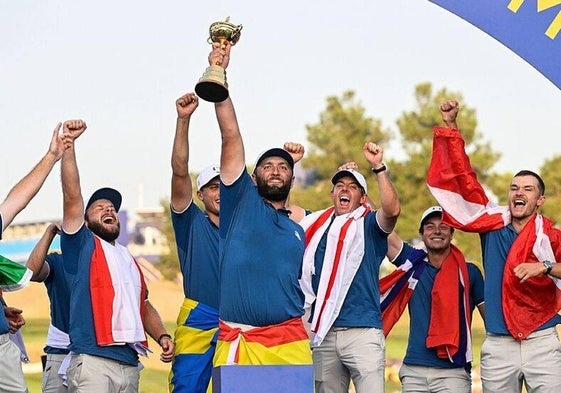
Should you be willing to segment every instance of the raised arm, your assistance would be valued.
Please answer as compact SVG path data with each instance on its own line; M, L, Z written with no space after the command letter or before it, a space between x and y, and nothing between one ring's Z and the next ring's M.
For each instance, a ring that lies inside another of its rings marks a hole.
M171 205L174 211L181 212L192 202L192 184L189 172L189 127L191 116L198 106L198 97L193 93L188 93L177 99L176 104L177 115L176 128L172 151L171 163L172 169L171 194Z
M303 145L299 143L295 142L285 142L283 146L283 149L287 151L292 157L294 161L294 165L295 164L300 161L303 157L305 152L305 149Z
M221 102L215 103L215 110L221 134L222 141L221 154L221 179L224 184L229 185L233 183L239 176L245 167L245 154L243 142L233 104L230 97ZM231 46L229 42L225 42L223 49L219 43L213 43L213 50L209 56L209 64L216 64L226 69L229 63Z
M283 149L287 151L291 155L293 159L295 164L300 161L303 157L305 152L305 148L302 144L294 142L284 142ZM290 193L286 201L286 205L287 209L291 212L290 217L293 221L298 222L303 219L306 215L306 210L303 208L290 202Z
M47 277L49 273L49 267L45 260L50 246L54 238L60 231L59 225L54 224L50 224L47 228L39 241L35 246L28 257L26 266L34 273L30 281L40 282L44 281Z
M446 127L435 126L433 132L433 145L431 159L427 173L427 184L430 191L444 211L442 221L447 224L464 231L482 233L503 227L510 222L510 213L507 206L499 206L487 197L484 187L478 181L476 172L472 166L461 134L457 128L456 122L459 106L456 101L447 101L441 105L441 115Z
M69 148L72 144L72 140L63 134L58 134L62 124L59 122L53 131L49 148L47 152L35 167L11 189L4 201L0 205L0 213L2 216L2 222L3 228L0 228L0 233L12 222L16 215L20 213L37 193L43 184L55 164L62 156L65 150Z
M456 121L459 110L459 103L455 100L449 100L441 104L440 108L442 119L444 123L447 128L458 129L457 123Z
M80 228L84 221L84 203L81 190L79 174L75 153L75 143L72 147L65 151L62 157L61 168L61 178L63 194L63 216L62 229L67 233L74 233ZM82 120L69 120L64 123L64 132L74 141L87 129L86 123Z
M395 226L400 213L400 202L396 191L387 172L383 167L384 165L382 161L383 157L383 148L372 142L366 142L363 147L363 151L366 159L374 170L378 185L380 197L380 205L378 209L378 221L381 227L387 232L391 232Z

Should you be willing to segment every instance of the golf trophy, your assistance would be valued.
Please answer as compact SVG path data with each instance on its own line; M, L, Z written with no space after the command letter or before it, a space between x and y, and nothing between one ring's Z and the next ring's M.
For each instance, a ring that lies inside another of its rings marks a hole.
M218 64L213 64L207 68L198 82L195 88L196 94L201 98L210 102L222 102L229 96L225 70ZM227 40L232 46L238 42L241 33L242 25L235 25L229 22L229 17L223 22L216 22L211 24L209 30L209 37L206 41L210 44L216 42L221 44L223 49Z

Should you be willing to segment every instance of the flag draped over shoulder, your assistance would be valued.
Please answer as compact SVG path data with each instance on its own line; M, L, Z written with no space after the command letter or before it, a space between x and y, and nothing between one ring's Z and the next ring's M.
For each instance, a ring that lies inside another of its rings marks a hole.
M553 227L550 221L537 213L518 235L512 245L507 258L503 277L502 298L503 314L508 330L515 339L521 340L561 310L560 292L561 288L560 280L551 276L536 276L522 283L515 276L513 270L519 263L549 260L554 263L561 261L561 232ZM443 221L461 230L482 233L499 229L509 224L512 219L507 206L497 206L488 199L472 168L465 150L465 144L458 130L435 126L433 136L433 151L427 177L427 183L431 192L443 209Z
M561 88L561 24L561 0L515 0L499 1L477 0L429 0L432 2L450 11L488 34L506 46L530 64L558 87Z
M125 247L117 243L113 246L94 235L95 245L90 267L90 287L93 319L97 344L101 346L125 343L140 343L146 347L147 343L142 320L145 309L145 301L147 297L147 289L141 269Z
M502 295L503 301L503 313L507 327L514 338L520 341L524 339L537 328L549 320L561 310L561 280L552 276L540 275L532 278L524 283L520 283L520 279L515 276L513 270L520 262L537 262L545 260L556 261L561 261L561 231L553 228L553 222L537 213L535 219L530 220L518 235L509 252L506 263L503 279Z
M450 360L452 363L462 366L473 360L471 348L471 314L469 292L469 276L466 263L462 253L455 246L451 245L451 252L444 261L438 274L435 279L431 293L431 312L429 328L426 343L427 348L435 348L438 357ZM381 306L384 334L387 336L404 311L426 266L425 259L427 255L424 250L415 249L409 254L405 263L398 267L395 271L380 279Z
M33 274L33 272L25 266L0 255L0 288L5 291L14 291L23 288L30 280Z
M305 230L306 244L302 268L302 276L300 283L305 296L305 308L315 303L312 315L311 330L315 334L311 341L312 346L319 346L330 328L338 316L354 277L360 266L365 252L364 239L364 218L370 211L370 207L362 205L350 213L336 216L333 207L310 214L300 221L300 225ZM327 231L327 239L322 268L320 274L319 283L316 294L312 285L312 278L315 274L315 255L321 239Z
M401 265L393 272L380 279L380 300L384 335L388 336L392 328L399 319L404 311L409 301L418 282L419 278L422 274L426 265L422 262L425 258L427 254L424 250L414 249L407 257L406 262Z
M471 349L471 321L470 288L469 276L466 262L462 253L458 248L451 244L450 254L445 258L435 279L431 293L431 315L429 329L426 344L427 348L435 348L440 358L448 359L455 364L463 365L473 360Z

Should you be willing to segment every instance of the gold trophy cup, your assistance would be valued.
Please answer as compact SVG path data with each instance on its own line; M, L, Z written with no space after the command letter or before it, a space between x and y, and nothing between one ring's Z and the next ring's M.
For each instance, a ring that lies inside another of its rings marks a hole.
M205 71L195 87L195 91L198 96L203 99L210 102L222 102L229 96L225 70L217 63L206 68ZM229 41L231 45L235 45L238 41L241 33L242 25L235 25L229 22L229 17L223 22L215 22L210 25L208 43L218 42L224 47L226 41Z

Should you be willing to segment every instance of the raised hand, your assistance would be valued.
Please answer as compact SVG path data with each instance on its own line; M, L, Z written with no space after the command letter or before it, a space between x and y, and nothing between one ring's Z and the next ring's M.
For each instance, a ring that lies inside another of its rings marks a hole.
M192 92L184 95L176 100L176 106L178 118L184 119L188 119L196 109L198 107L199 103L198 97Z
M49 147L49 153L51 154L58 160L60 159L65 151L72 146L73 140L63 133L61 135L60 130L62 123L59 122L55 127L52 134L52 138Z
M338 171L351 169L356 170L358 170L358 165L356 162L352 161L348 162L347 162L338 167Z
M302 159L304 155L305 151L305 150L304 146L298 143L292 142L286 142L283 147L292 157L294 161L294 163L296 163Z
M77 120L68 120L63 123L63 134L68 136L73 142L86 130L87 126L85 121L79 119Z
M449 100L440 105L440 110L443 121L447 127L457 129L456 119L459 111L459 103L455 100Z
M366 160L370 163L373 168L377 168L382 166L383 155L383 151L382 147L372 142L368 142L363 145L363 150Z
M210 65L217 65L225 69L226 69L229 63L231 45L229 41L225 41L224 44L218 42L214 42L212 45L213 51L208 55L208 60Z

